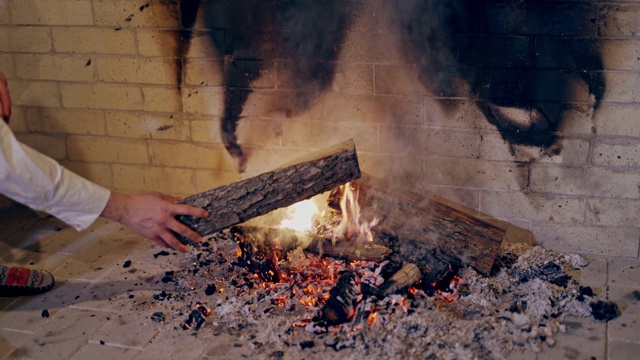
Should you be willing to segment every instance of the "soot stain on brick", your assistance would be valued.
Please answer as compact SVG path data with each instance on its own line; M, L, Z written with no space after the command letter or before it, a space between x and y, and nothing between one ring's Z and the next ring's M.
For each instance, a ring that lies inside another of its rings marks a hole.
M557 132L565 120L563 108L558 103L573 102L577 87L583 82L594 99L594 108L598 108L606 90L599 42L594 36L597 25L595 5L587 3L570 5L551 2L543 4L536 0L526 0L515 3L497 3L491 0L430 1L408 0L397 0L391 3L394 22L404 42L402 47L406 57L419 65L421 83L435 93L444 95L474 97L477 105L488 121L499 130L504 140L511 145L522 145L538 147L551 153L560 151ZM519 121L503 111L510 108L523 109L531 114L528 122ZM467 83L469 88L450 89L460 83ZM561 19L562 24L556 26L553 20ZM563 33L570 37L557 36Z
M557 104L575 102L578 89L585 86L593 99L594 110L598 108L606 90L600 44L594 35L597 27L595 1L572 4L551 1L525 0L513 3L505 3L492 0L389 0L381 3L395 31L399 34L401 49L408 62L417 64L419 81L431 92L442 97L461 97L472 98L489 123L495 126L509 145L521 145L537 147L552 155L561 152L558 133L566 119L564 108ZM210 40L224 60L220 69L224 77L225 97L221 126L223 141L228 152L240 162L241 171L246 155L237 143L236 130L246 102L252 91L252 82L261 77L266 65L283 64L291 78L287 84L294 92L286 114L293 116L309 108L321 93L328 89L335 75L336 63L347 32L364 2L331 0L218 1L180 0L182 29L178 33L178 59L183 59L188 51L197 14L202 11L205 27L211 29ZM525 122L509 114L509 109L518 109L530 115ZM182 81L182 61L178 60L178 82ZM447 109L449 102L443 100L441 105Z
M224 35L211 34L210 39L216 49L224 58L221 70L223 74L225 91L224 111L221 124L222 139L228 152L238 160L241 172L246 160L244 152L237 142L236 131L245 103L252 92L251 83L261 77L266 65L281 59L291 77L287 86L293 90L291 102L285 105L286 115L290 117L307 110L332 83L338 59L346 33L353 19L355 3L336 0L317 1L307 0L283 0L266 2L254 1L239 2L235 1L202 2L198 0L181 0L182 26L187 39L191 39L193 23L199 8L202 12L206 28L223 29ZM189 46L184 46L178 55L183 58Z

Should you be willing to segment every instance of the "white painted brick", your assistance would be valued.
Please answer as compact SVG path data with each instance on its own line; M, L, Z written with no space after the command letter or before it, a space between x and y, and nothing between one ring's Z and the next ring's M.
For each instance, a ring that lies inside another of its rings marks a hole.
M504 162L492 162L476 159L461 158L431 157L423 160L421 177L423 182L428 185L456 186L461 187L506 190L523 190L527 187L528 170L512 163ZM415 168L417 161L415 157L407 157L403 160L407 166Z
M17 76L23 79L71 81L86 82L95 81L95 73L93 64L90 57L84 56L65 56L33 54L15 54Z
M138 51L139 55L150 57L166 57L175 56L181 40L178 37L179 31L173 30L149 29L139 28L136 32Z
M176 77L177 67L174 59L156 58L126 58L100 58L96 60L97 65L98 76L100 80L108 82L133 83L156 84L177 84Z
M639 233L637 228L621 227L616 226L610 227L604 227L586 226L582 224L576 225L534 222L532 228L537 243L545 248L562 252L587 254L592 255L619 256L623 257L631 254L635 257L638 252L638 239Z
M640 214L640 200L612 199L606 199L592 198L588 200L587 220L589 224L596 225L614 226L633 227L640 228L640 224L638 221L638 214Z
M640 102L640 73L634 72L621 72L607 71L605 75L607 86L607 90L604 95L603 101L606 102L629 103L636 103Z
M15 106L15 102L12 108L12 113L11 120L9 125L13 132L17 133L22 132L29 132L26 119L26 109L20 106Z
M64 136L55 135L33 134L16 134L17 139L21 142L38 151L54 159L59 160L64 159L67 155L67 149Z
M310 153L310 149L254 149L250 147L245 147L244 149L246 154L248 154L248 159L246 165L246 172L242 174L244 178L257 175L280 167L286 164L290 164L297 159ZM228 159L229 171L236 171L236 167L231 158L227 153L224 158Z
M476 131L461 130L453 129L441 129L416 126L379 126L379 151L385 153L391 153L403 155L430 156L446 156L455 157L476 158L480 156L480 133ZM366 128L371 126L365 123Z
M168 167L142 166L126 165L116 164L112 165L113 181L113 185L115 190L127 192L144 192L157 191L176 196L183 196L195 194L196 190L193 170L189 169L172 168Z
M325 110L324 119L327 121L342 121L383 123L388 122L395 125L416 125L424 123L423 99L416 97L396 97L373 95L355 95L335 93L330 93L326 95L325 104Z
M21 52L44 53L49 52L52 47L52 41L50 31L47 27L35 27L31 26L17 27L2 26L4 27L0 27L0 52Z
M4 72L5 77L9 79L14 77L15 75L15 69L13 56L10 54L4 54L0 53L0 70L3 74Z
M561 125L558 130L559 133L567 136L574 135L581 135L586 136L591 135L594 131L594 111L593 106L576 104L559 104L563 107L562 118L563 120Z
M324 122L298 120L283 122L282 127L282 145L289 148L308 149L320 149L353 138L357 149L364 151L374 151L378 149L377 141L378 137L377 127L361 122L345 122L341 123L333 122L328 123ZM276 129L272 129L271 133L277 137L278 130L276 126Z
M556 155L551 155L545 154L539 160L544 163L553 163L560 164L579 165L586 164L588 160L590 144L589 140L585 139L574 139L567 138L560 140L561 148L560 153Z
M58 0L54 1L46 0L21 0L19 1L10 1L10 7L12 23L20 25L93 25L91 2L84 0Z
M627 171L591 166L593 167L545 165L533 165L531 177L531 189L536 192L573 195L586 195L602 197L625 198L638 198L640 195L640 172Z
M26 118L28 129L35 132L60 133L69 134L101 135L105 135L105 130L104 115L102 111L56 108L28 108Z
M108 134L115 137L121 137L141 139L163 139L188 141L189 137L189 122L169 114L159 114L120 112L110 111L105 114Z
M601 135L616 135L640 137L640 104L604 104L595 115L595 125L597 133Z
M309 120L323 119L324 106L322 97L315 102L310 104L310 108L306 109L299 108L300 101L296 99L297 93L290 91L255 90L249 97L243 109L243 116L264 117L296 117Z
M278 148L282 146L283 125L281 121L277 119L265 119L243 118L238 124L237 133L239 145L251 145L256 147L273 148ZM310 143L309 148L313 147Z
M222 142L220 131L220 120L213 118L211 119L195 119L190 122L191 130L191 137L194 142L209 143L214 143L221 144Z
M62 165L75 173L100 185L109 188L113 186L111 170L111 166L108 164L100 164L84 162L64 161Z
M222 71L222 61L214 59L204 58L200 59L187 59L185 65L185 84L190 85L222 86L224 82Z
M11 19L10 18L9 5L8 7L5 0L0 6L0 25L2 25L9 24Z
M183 88L182 93L182 101L185 114L186 113L198 115L221 115L223 111L223 106L224 90L220 88L201 87L199 88Z
M126 139L118 139L90 136L71 135L67 139L68 156L70 160L94 162L102 162L132 164L144 164L148 163L147 147L146 142Z
M336 92L347 93L372 94L374 85L373 80L373 66L370 64L354 64L340 63L337 67L331 89Z
M64 53L115 54L136 54L136 49L134 31L127 29L122 29L118 31L110 28L70 27L52 27L53 45L57 53Z
M608 70L631 70L636 71L640 70L640 62L637 61L640 56L640 40L636 39L606 39L601 42L601 52L603 55L604 68Z
M595 144L592 154L593 158L592 160L595 165L620 166L636 168L640 167L640 139L634 138L635 139L625 138L620 139L610 138L600 138Z
M78 108L101 109L126 110L141 110L143 105L142 93L140 87L114 84L65 84L63 83L59 85L62 98L62 102L65 107Z
M425 124L434 127L462 129L482 129L495 130L495 127L487 121L485 116L473 101L448 99L438 99L430 97L425 97Z
M172 1L125 0L93 0L93 12L96 25L101 26L128 27L178 28L180 25L180 13L178 2Z
M240 180L239 174L235 171L202 170L195 170L196 186L198 192L201 192L209 190L213 188L229 184Z
M144 100L143 109L144 111L157 112L181 112L182 108L182 96L179 89L172 87L160 87L144 86L142 88Z
M530 193L519 192L491 191L480 191L481 211L488 214L502 219L515 220L551 221L559 223L583 223L585 219L585 200L581 197L575 197L552 195L545 195Z
M224 30L212 30L210 31L194 31L190 42L190 46L187 54L187 58L209 58L222 60L224 55L219 53L215 47L212 39L219 43L224 41Z
M9 87L11 92L12 102L14 106L24 105L30 106L60 107L60 91L57 83L53 82L18 80L9 80Z
M149 146L152 164L156 166L182 167L189 168L201 168L221 170L235 170L228 160L229 156L224 148L220 146L212 146L198 145L180 142L171 142L151 141Z
M516 145L512 147L505 141L499 133L483 133L481 144L481 153L483 159L497 161L521 161L525 162L533 159L545 163L550 163L579 165L586 164L588 160L590 143L588 139L576 139L566 138L559 141L561 149L559 154L552 155L548 154L536 147L520 146Z

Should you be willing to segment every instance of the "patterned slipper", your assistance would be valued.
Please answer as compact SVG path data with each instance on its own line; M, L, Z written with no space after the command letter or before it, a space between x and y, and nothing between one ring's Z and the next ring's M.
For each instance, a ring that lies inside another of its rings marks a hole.
M39 270L22 267L9 267L0 265L0 297L9 297L31 295L43 293L53 288L55 284L55 281L52 274L44 270Z

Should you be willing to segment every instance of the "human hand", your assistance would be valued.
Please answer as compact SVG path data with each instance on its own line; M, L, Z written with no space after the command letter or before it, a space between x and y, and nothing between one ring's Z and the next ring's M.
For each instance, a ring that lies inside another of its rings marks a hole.
M135 233L143 236L163 246L187 253L188 248L177 239L173 232L177 233L195 242L199 242L203 239L195 232L174 218L178 215L187 215L197 217L205 217L209 215L206 210L188 205L174 203L177 199L170 196L158 193L147 193L128 195L112 192L109 200L101 216L118 222L124 225Z
M4 119L4 121L8 124L10 120L11 114L11 108L12 104L7 82L5 75L0 71L0 117Z

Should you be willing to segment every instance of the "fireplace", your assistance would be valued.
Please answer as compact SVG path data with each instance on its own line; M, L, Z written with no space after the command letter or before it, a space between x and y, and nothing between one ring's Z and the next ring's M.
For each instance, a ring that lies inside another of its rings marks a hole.
M381 298L373 295L354 305L355 315L321 334L306 329L316 313L301 303L321 305L316 287L279 294L266 288L288 283L253 279L255 273L238 266L238 237L257 235L244 228L224 229L157 280L165 288L154 293L155 307L145 316L196 335L230 332L257 352L267 351L275 357L337 350L346 355L393 353L402 355L429 348L434 358L442 355L553 349L564 315L592 317L594 322L605 321L617 313L603 290L583 285L577 273L589 269L588 257L637 259L640 246L637 220L640 176L637 153L640 134L638 127L637 5L597 2L452 0L262 1L258 0L68 1L57 7L48 2L11 0L0 4L0 26L9 40L0 47L0 66L7 76L15 99L12 126L20 140L62 162L67 167L107 187L125 192L158 191L186 197L257 176L317 150L353 137L361 169L402 194L417 194L474 216L478 223L506 231L502 246L493 248L495 264L481 271L445 251L435 255L445 261L436 273L440 291L412 286ZM360 297L371 271L375 288L383 286L392 276L387 258L351 270L351 261L301 252L296 260L351 271ZM361 190L361 211L380 215L415 214L413 203L403 200L382 209L369 206L372 193ZM453 278L456 299L447 302ZM358 328L358 332L337 331L338 326ZM458 333L457 343L445 334ZM438 239L417 237L432 244Z

